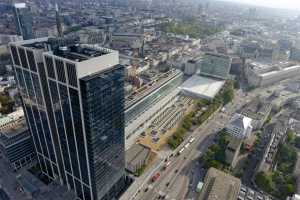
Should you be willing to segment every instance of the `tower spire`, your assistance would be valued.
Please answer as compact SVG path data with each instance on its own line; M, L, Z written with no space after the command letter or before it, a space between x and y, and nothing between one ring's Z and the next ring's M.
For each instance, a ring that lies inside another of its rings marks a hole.
M62 28L61 19L59 11L59 8L57 3L55 3L56 18L56 23L58 35L59 37L63 37L63 33Z

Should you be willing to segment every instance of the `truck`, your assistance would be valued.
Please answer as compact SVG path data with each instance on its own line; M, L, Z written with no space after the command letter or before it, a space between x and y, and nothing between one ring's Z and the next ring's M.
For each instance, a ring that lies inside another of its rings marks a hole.
M152 182L154 182L159 179L160 175L160 173L158 172L152 177L151 181L152 179Z

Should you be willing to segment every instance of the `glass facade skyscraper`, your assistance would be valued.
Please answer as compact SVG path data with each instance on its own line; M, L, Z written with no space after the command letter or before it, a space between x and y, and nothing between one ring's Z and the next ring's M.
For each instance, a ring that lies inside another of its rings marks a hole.
M72 189L81 200L112 200L123 188L125 183L124 122L124 67L118 64L118 52L103 48L70 44L60 48L48 39L36 39L33 40L10 44L10 49L14 65L17 80L27 120L33 139L42 172L50 179L56 180Z
M13 5L13 9L15 17L14 16L15 21L17 34L23 36L24 41L25 40L32 39L34 38L33 29L33 21L32 16L30 12L30 10L26 5L25 3L17 3Z

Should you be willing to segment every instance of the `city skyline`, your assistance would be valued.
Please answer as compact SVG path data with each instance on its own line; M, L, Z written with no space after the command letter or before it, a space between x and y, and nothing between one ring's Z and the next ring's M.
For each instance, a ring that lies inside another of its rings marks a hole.
M283 9L300 10L300 2L297 0L222 0L225 1L229 1L238 3L242 3L257 6L259 6L272 8Z
M18 200L181 200L185 199L202 200L272 200L276 199L297 200L300 196L300 19L299 11L300 3L294 0L94 0L34 0L16 4L9 0L3 0L0 4L0 187L0 198Z

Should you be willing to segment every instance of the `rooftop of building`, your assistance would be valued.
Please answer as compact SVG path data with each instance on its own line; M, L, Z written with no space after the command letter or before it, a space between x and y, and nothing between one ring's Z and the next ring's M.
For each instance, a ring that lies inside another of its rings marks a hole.
M241 183L240 179L239 179L219 170L218 170L214 168L210 168L207 173L205 178L205 182L201 192L199 200L236 200L240 191Z
M240 147L243 141L242 140L235 137L229 137L229 143L227 147L227 149L236 150L234 151L239 150Z
M93 58L102 56L113 52L113 50L108 49L97 46L81 44L79 38L75 37L58 38L50 37L48 38L41 38L24 41L14 43L25 47L38 50L42 50L45 52L49 52L49 53L62 58L68 59L75 62L80 62L88 60Z
M30 136L26 122L24 118L23 119L4 128L0 131L0 144L4 146L8 146L22 139L29 138Z
M241 114L237 114L237 112L232 118L230 122L231 125L237 127L241 128L239 129L244 129L245 131L248 127L252 127L251 126L252 119Z
M226 59L227 59L231 58L227 55L218 53L206 52L205 55L208 56L218 57Z
M31 50L35 50L38 59L43 61L43 57L48 57L57 59L62 60L66 62L74 64L77 72L77 78L79 79L84 77L93 75L104 71L110 69L119 64L119 56L118 51L111 50L97 45L82 44L78 37L51 38L47 37L45 38L39 38L20 42L10 43L10 46L18 46L18 48L22 46Z
M180 87L181 91L182 91L187 95L198 98L202 98L210 100L214 98L216 95L221 89L225 83L225 81L218 80L211 78L206 77L197 75L194 75L183 83Z
M295 68L299 68L300 66L293 62L287 61L282 61L275 63L271 63L266 61L258 60L250 60L246 62L248 63L248 64L251 69L252 70L256 73L266 76L269 74L276 73L281 71L288 70Z
M23 109L20 109L16 110L16 111L4 116L0 116L0 131L3 127L4 129L7 125L12 123L24 117L24 114Z
M141 163L148 158L149 158L151 151L151 149L140 144L134 144L131 148L126 151L126 164L129 165L136 165L140 163Z
M174 78L175 78L182 75L182 72L178 70L173 70L173 69L163 73L159 73L156 71L152 71L148 70L140 77L144 77L145 79L149 79L149 82L143 86L126 97L125 108L128 109L132 107L134 105L139 102L146 97L159 89L170 81Z
M53 55L68 59L73 61L80 62L104 55L105 55L111 52L110 50L103 48L94 48L90 46L81 44L80 43L76 38L72 39L66 38L68 39L54 38L49 38L45 41L40 41L29 43L24 44L23 46L36 49L45 49L51 51Z
M59 47L56 51L53 51L53 54L60 57L68 59L73 61L80 62L91 59L92 58L99 57L107 54L110 52L106 49L97 49L86 46L79 44L76 44L68 46L63 46Z
M247 116L255 120L260 120L264 118L270 111L272 107L272 104L264 99L258 98L257 98L247 104L242 108L241 113L242 114L245 116Z

